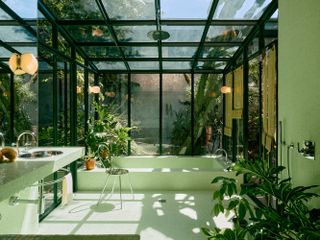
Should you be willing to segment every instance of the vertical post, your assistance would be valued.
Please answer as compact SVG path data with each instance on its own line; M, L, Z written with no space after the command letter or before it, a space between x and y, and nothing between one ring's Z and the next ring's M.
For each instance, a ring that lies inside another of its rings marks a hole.
M68 110L69 112L68 97L70 93L66 90L68 90L68 67L67 62L64 62L64 137L64 143L65 145L69 145L68 137L69 127L69 123L68 125L69 120L68 115L69 117Z
M163 76L161 72L159 75L159 85L160 83L159 92L159 154L162 155L162 129L163 125L162 120L163 120L162 113L163 95Z
M131 90L132 90L131 87L131 75L129 72L128 77L128 93L127 91L128 96L127 103L128 103L127 107L128 121L128 127L131 127L131 93L132 95ZM131 155L131 141L128 141L128 153L126 154ZM131 137L131 129L129 132L129 137Z
M10 137L9 138L11 143L15 142L14 137L14 120L15 114L14 116L15 110L15 94L14 79L14 75L11 71L10 76L10 113L9 126L10 130L9 133Z
M53 62L52 71L53 91L53 95L52 99L53 103L53 145L56 146L57 146L58 131L58 88L57 69L57 57L54 53L53 56ZM58 45L57 39L58 35L58 31L56 26L54 24L52 27L52 45L54 49L57 49Z
M194 73L192 70L191 77L191 120L190 118L191 124L191 155L193 155L195 154L194 150L195 152L194 131L194 124L195 120L194 109L194 102L195 98L194 91Z
M88 68L84 68L84 115L85 121L84 132L85 136L86 136L88 132L88 128L89 110L89 87L88 72ZM85 64L85 66L88 67L88 62L86 59Z
M77 144L77 66L75 61L72 61L70 67L71 72L70 73L70 122L70 126L71 142L71 146L76 146ZM72 47L71 50L71 57L72 59L76 59L76 52L74 47Z
M249 73L248 54L248 48L249 47L245 46L243 52L243 100L243 144L244 160L248 160L248 112L248 107L249 103L248 98L248 94L249 88L248 90L249 77Z

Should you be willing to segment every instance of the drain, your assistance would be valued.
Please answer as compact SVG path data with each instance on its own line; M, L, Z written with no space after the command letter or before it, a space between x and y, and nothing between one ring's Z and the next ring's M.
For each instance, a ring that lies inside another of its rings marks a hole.
M158 202L162 203L166 203L166 200L164 199L159 199Z

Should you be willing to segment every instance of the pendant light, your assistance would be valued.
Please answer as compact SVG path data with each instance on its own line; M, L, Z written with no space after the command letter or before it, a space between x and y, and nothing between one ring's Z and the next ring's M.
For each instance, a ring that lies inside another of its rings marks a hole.
M226 94L231 93L231 87L227 86L222 86L220 90L222 92L220 93Z
M21 75L27 73L31 75L34 75L38 69L38 62L37 60L32 53L22 53L24 54L13 53L10 58L9 61L9 66L12 72L16 75Z

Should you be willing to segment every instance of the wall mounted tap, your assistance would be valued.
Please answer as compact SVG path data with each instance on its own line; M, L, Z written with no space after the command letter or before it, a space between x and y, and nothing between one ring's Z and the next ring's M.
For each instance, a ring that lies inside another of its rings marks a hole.
M28 147L33 146L31 145L35 146L37 141L35 133L30 131L27 131L23 132L18 136L16 145L17 149L18 157L19 155L19 143L23 136L29 136L27 135L31 136L32 140L32 142L30 143L26 142L23 146L25 147L24 151L26 152L28 151Z
M299 153L303 156L309 159L310 159L314 160L315 154L315 143L309 140L305 140L302 148L300 150L300 145L299 143L297 144L298 150Z
M225 164L226 169L227 171L231 163L228 158L228 155L226 150L221 148L220 148L216 150L215 153L216 154L219 152L221 152L225 154L224 164ZM222 155L223 157L223 154Z

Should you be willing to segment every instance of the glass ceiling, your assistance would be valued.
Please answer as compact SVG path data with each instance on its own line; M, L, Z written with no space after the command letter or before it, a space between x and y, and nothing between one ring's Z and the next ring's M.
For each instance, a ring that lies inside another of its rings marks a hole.
M261 23L268 22L264 30L277 37L277 1L268 0L136 0L25 0L1 0L0 5L0 54L4 64L12 51L28 51L35 52L38 41L52 47L52 26L57 25L59 30L58 49L63 54L70 57L70 46L75 47L77 52L90 63L94 70L103 71L117 71L122 72L147 71L160 72L164 71L197 72L205 71L215 73L222 73L229 63L234 61L233 57L242 50L249 37L255 37ZM150 37L151 33L160 29L169 33L169 39L158 40ZM37 38L37 24L39 33Z

